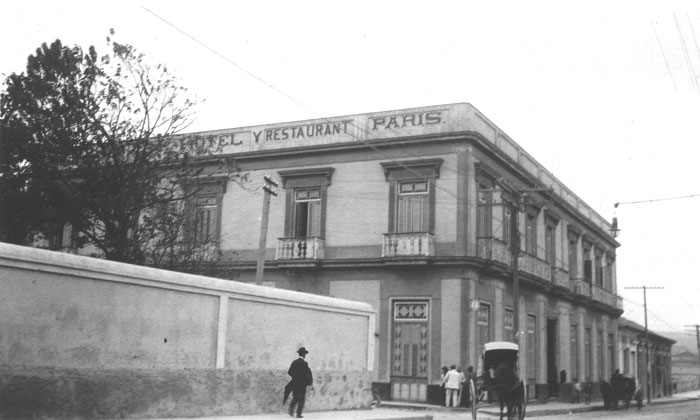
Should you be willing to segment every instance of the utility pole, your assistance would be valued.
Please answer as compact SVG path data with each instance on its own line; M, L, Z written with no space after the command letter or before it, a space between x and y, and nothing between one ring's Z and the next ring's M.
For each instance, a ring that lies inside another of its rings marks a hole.
M264 178L265 183L263 186L264 193L259 244L257 260L256 279L256 285L262 285L265 257L266 241L269 217L269 211L271 195L277 196L277 193L271 188L279 186L277 182L271 179L269 175L265 173Z
M642 286L638 287L625 287L625 289L642 289L644 298L644 334L645 338L646 366L646 384L647 403L649 404L651 401L651 364L649 346L648 322L647 319L647 302L646 293L647 289L664 289L664 287L655 287Z
M530 192L552 192L552 188L524 188L508 185L508 193L512 194L512 199L508 204L510 208L511 250L511 266L513 286L513 320L514 342L519 345L520 327L519 304L520 293L519 292L519 257L521 253L521 239L519 223L519 219L520 213L524 211L525 199Z
M510 210L510 241L511 263L511 273L513 285L513 329L514 335L513 339L514 343L519 344L520 328L519 305L519 257L521 253L521 239L519 223L519 214L524 211L525 200L529 192L552 192L552 188L526 188L513 185L502 177L498 182L502 189L482 189L478 192L489 193L497 192L500 193L509 193L512 197L508 200L504 200L506 205Z
M693 327L695 328L696 338L697 352L698 350L699 367L700 365L700 325L696 324L697 325L686 325L686 327ZM700 384L700 373L698 378Z

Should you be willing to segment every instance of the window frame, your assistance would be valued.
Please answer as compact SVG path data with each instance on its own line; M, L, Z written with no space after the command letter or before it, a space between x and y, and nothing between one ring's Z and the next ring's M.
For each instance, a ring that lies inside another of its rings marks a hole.
M278 171L278 175L281 181L281 185L285 192L285 207L284 236L290 238L300 238L297 235L297 202L296 197L297 191L306 189L308 190L318 188L320 192L319 238L325 239L326 233L326 226L328 193L328 189L331 184L333 174L335 169L331 167L324 167L322 168L309 168ZM305 238L316 237L314 236L305 236Z
M227 175L213 175L204 177L187 179L183 184L183 187L186 198L185 205L187 217L185 223L185 237L187 241L191 241L196 246L208 245L212 244L218 247L220 243L222 218L223 196L226 192L227 185L229 178ZM210 207L217 207L213 213L215 218L211 233L208 240L201 241L197 236L197 224L199 204L199 200L204 198L209 199L214 199L215 204Z
M525 212L524 247L525 246L524 252L528 254L533 256L537 256L538 238L538 210L534 209L527 209Z
M389 185L389 202L388 233L398 233L399 223L399 197L400 183L425 180L428 186L427 229L427 233L434 233L435 229L435 222L436 182L440 174L440 168L443 162L441 158L434 159L425 159L406 161L401 161L381 162L380 164L384 172L386 181Z

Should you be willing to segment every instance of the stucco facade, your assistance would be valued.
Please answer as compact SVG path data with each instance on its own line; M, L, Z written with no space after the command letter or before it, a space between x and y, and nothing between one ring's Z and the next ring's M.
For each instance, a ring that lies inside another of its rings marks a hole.
M484 342L513 339L521 345L520 372L532 398L547 399L565 391L575 377L594 380L607 377L617 363L617 320L623 309L617 291L615 263L617 243L611 233L612 226L472 105L452 104L188 134L174 141L174 150L206 151L200 161L211 175L218 171L210 153L231 156L256 184L245 188L226 180L211 194L217 206L213 244L224 256L211 264L236 266L236 280L254 282L263 198L262 182L264 173L279 181L278 196L271 198L265 253L264 282L273 286L369 303L377 311L374 386L391 399L434 402L439 390L441 365L477 366ZM518 294L514 298L513 242L521 237L518 249Z
M671 364L672 360L671 351L674 341L651 331L645 331L644 327L632 321L622 318L619 322L619 345L620 351L618 355L620 371L626 376L634 378L637 382L652 398L656 398L673 394L672 368Z
M314 374L314 390L310 392L308 411L367 408L371 400L370 384L374 362L374 310L367 304L296 292L160 270L0 243L0 419L47 418L151 418L237 415L284 410L280 403L288 368L300 345L311 350L307 358Z

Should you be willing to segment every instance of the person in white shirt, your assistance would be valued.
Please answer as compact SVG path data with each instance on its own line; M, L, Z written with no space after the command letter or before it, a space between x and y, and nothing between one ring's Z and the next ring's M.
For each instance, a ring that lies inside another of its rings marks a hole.
M461 375L456 369L456 365L451 365L449 371L445 375L443 379L442 385L444 385L446 398L445 401L445 406L450 408L450 402L452 403L451 407L456 407L459 405L458 403Z

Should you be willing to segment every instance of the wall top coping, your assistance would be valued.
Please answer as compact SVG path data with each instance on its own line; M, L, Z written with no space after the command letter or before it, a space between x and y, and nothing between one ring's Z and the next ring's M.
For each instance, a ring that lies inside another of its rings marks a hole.
M305 147L341 144L366 143L378 140L385 141L401 141L408 137L444 135L464 133L479 133L490 145L498 150L506 157L513 160L525 171L540 181L543 186L552 188L553 193L569 204L584 218L607 233L613 226L597 213L472 105L467 103L448 104L334 117L189 133L173 137L171 152L175 154L186 152L190 155L232 155L254 152L289 150Z
M226 295L245 300L258 300L288 305L299 305L329 312L352 313L363 316L371 316L376 312L369 304L324 296L239 282L158 269L75 255L4 243L0 243L0 267L7 267L22 270L39 270L43 272L80 278L131 284L167 289L180 290L211 295Z

